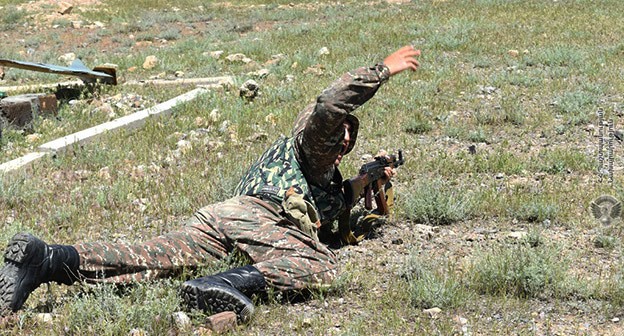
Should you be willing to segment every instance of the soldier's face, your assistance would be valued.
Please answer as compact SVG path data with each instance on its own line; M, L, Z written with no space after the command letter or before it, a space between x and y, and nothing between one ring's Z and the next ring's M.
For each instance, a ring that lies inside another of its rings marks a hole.
M344 125L344 130L345 132L343 141L343 145L341 151L337 157L335 161L335 166L339 165L342 159L343 155L345 155L349 147L349 146L351 139L350 134L351 130L351 126L350 123L346 122L342 125Z

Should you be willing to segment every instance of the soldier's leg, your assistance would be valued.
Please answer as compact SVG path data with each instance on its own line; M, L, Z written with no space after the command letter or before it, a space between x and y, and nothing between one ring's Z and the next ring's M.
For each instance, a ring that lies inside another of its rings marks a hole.
M44 283L53 281L69 285L82 277L89 281L126 282L151 279L171 274L182 270L186 267L192 268L208 264L227 255L227 251L223 242L224 238L215 228L214 223L219 220L211 215L213 206L219 208L218 204L201 209L182 229L140 244L107 243L80 243L75 246L63 245L50 245L29 234L17 234L9 243L5 252L5 265L0 271L0 315L10 310L15 311L20 309L32 291Z
M259 270L265 277L269 285L278 290L293 290L328 285L336 278L337 256L325 245L315 240L291 223L282 218L278 213L265 203L255 198L248 197L239 199L245 208L254 209L255 215L254 220L244 221L225 221L220 224L220 229L234 248L243 252L254 262L253 266Z
M227 256L227 251L218 232L213 226L213 222L204 222L202 216L196 214L180 229L149 240L144 242L132 244L128 243L84 242L74 245L80 256L79 274L88 282L102 282L125 283L136 281L150 280L175 275L184 270L192 270L211 263ZM199 211L210 213L210 208L219 204L206 207Z
M281 291L302 289L328 285L336 276L336 256L327 247L308 236L291 223L284 220L272 206L255 198L249 197L238 197L216 210L218 216L225 219L219 222L219 229L226 238L226 242L234 249L244 253L252 260L253 264L224 272L188 281L182 285L183 299L189 307L203 309L215 313L227 310L236 310L239 320L247 322L253 314L254 308L249 296L256 293L264 291L267 285Z

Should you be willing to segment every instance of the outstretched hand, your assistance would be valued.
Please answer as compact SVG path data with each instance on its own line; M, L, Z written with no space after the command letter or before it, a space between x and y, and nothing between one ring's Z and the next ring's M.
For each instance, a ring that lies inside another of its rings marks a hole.
M409 45L401 48L391 54L384 59L383 63L387 66L390 71L390 76L392 76L406 70L410 69L415 72L419 66L419 61L415 58L421 54L420 50L416 50L413 46Z

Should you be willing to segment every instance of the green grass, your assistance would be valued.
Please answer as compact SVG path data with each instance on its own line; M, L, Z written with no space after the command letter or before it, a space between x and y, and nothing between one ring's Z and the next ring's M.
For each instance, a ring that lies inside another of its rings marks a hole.
M374 64L398 47L412 42L422 50L420 70L392 78L370 102L356 111L362 122L358 146L342 163L345 177L358 171L363 155L403 148L407 161L398 171L396 215L373 241L336 251L348 263L334 288L313 294L305 306L283 303L278 296L259 304L259 316L250 326L236 330L234 334L462 334L455 317L465 317L472 334L534 334L537 327L553 334L569 334L577 331L555 329L563 319L574 325L590 325L594 334L610 334L609 323L623 305L621 225L602 229L588 211L589 202L605 193L624 200L619 169L612 187L600 182L596 174L598 141L589 124L598 125L598 107L617 124L624 106L622 1L507 1L497 0L379 3L241 0L226 2L105 1L93 9L74 12L86 25L100 20L106 29L71 29L70 19L58 17L32 28L38 9L19 9L25 1L3 1L0 17L0 34L6 34L1 57L58 64L58 56L73 51L90 67L103 63L116 63L123 82L183 71L186 77L235 76L234 88L212 91L176 108L170 117L152 119L135 132L111 132L94 142L43 159L28 169L0 180L0 248L15 232L30 231L52 242L124 238L138 241L170 230L201 206L230 197L241 173L280 134L288 135L298 111L313 100L332 80L354 67ZM40 289L35 294L17 323L5 325L7 333L42 334L128 334L134 327L155 335L176 332L168 317L178 309L175 290L181 278L134 287L122 292L110 287ZM147 108L191 90L187 87L138 87L121 85L84 93L77 105L60 105L58 117L34 120L31 130L4 129L0 145L1 162L20 157L43 143L139 110L111 103L112 114L97 102L115 97L140 96ZM4 86L60 81L60 76L5 68ZM262 95L250 103L238 97L237 87L263 67L271 73L259 81ZM47 311L60 315L50 326L36 321L36 314ZM225 56L241 52L254 61L250 64L227 62ZM157 55L160 65L151 70L141 68L146 56ZM510 231L528 231L526 241L508 241ZM421 310L439 305L444 311L434 320ZM206 316L193 315L194 331L198 331ZM421 224L435 227L431 237L420 234ZM246 141L255 133L268 133L267 140ZM206 55L217 49L225 52L219 60ZM188 140L192 147L180 151L178 141ZM279 63L266 63L279 53L284 56ZM622 165L617 141L615 167ZM322 75L305 70L322 65ZM324 46L331 52L326 56L317 53ZM38 11L54 11L49 5Z

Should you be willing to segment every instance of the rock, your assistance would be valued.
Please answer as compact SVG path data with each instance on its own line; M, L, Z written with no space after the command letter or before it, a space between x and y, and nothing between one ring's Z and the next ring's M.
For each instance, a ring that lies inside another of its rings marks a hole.
M227 60L234 63L235 62L250 63L251 61L251 59L241 53L237 53L235 54L231 54L226 57L226 61Z
M510 50L509 49L508 54L513 57L517 57L519 55L519 51L517 50Z
M172 314L172 319L174 324L178 330L184 330L192 326L191 320L186 313L180 311Z
M620 129L619 129L614 132L615 139L616 138L621 141L623 141L624 139L624 130Z
M216 51L208 52L208 54L207 55L215 59L220 59L222 55L224 52L223 50L220 50Z
M518 240L522 239L526 237L528 233L525 231L513 231L515 232L510 232L507 236L507 237Z
M495 179L500 180L498 179L503 179L505 176L505 174L503 173L498 173L495 175Z
M269 75L270 71L267 69L260 69L260 70L253 72L248 73L249 76L259 78L261 79L266 77Z
M480 86L480 91L484 94L491 94L497 91L497 88L492 86L482 86L481 88Z
M234 330L237 324L237 320L236 313L229 311L225 311L227 312L222 312L208 317L207 324L208 328L218 333L223 333L229 331Z
M246 139L246 141L251 142L255 142L264 141L269 138L267 133L254 133Z
M466 318L459 316L455 316L454 321L460 325L465 325L469 322L468 321Z
M50 313L40 313L36 315L36 320L40 322L47 323L52 323L54 319L54 316Z
M468 147L468 150L470 154L475 155L477 153L476 149L476 145L473 144Z
M326 47L322 47L317 53L318 56L322 56L330 54L330 52L328 48Z
M62 62L68 66L76 59L76 55L73 53L67 53L58 57L58 61Z
M111 178L110 172L110 168L108 166L101 168L98 172L98 177L105 180L110 180Z
M239 88L239 96L246 99L251 101L252 100L256 98L259 94L259 86L257 82L253 80L249 79Z
M437 318L438 316L442 311L441 309L437 307L435 307L428 309L424 309L423 312L427 314L433 319Z
M58 13L59 13L62 15L66 15L70 14L73 9L73 5L69 3L65 2L60 2L59 5Z
M309 67L304 71L304 73L308 74L313 74L319 76L323 75L325 67L324 66L320 64L316 64L316 65Z
M138 328L134 328L132 329L131 329L128 335L131 336L146 336L148 335L146 331L142 329Z
M153 55L149 55L151 56L147 56L142 66L144 69L148 69L146 70L152 69L157 66L159 61L157 57Z
M275 126L277 122L277 119L274 114L270 113L266 116L265 117L265 122L271 123L271 125Z
M34 133L26 136L26 141L31 144L36 142L40 140L41 138L41 134L35 133Z
M71 27L74 29L78 29L82 28L83 21L79 20L74 20L76 21L71 21Z
M175 71L174 76L177 78L181 78L185 76L185 73L182 71Z
M5 74L4 67L0 66L0 80L3 80L5 76ZM2 98L1 96L0 98Z
M181 153L185 153L191 150L192 149L192 145L190 141L186 140L181 140L177 142L177 147L180 151Z
M209 116L212 122L215 123L221 118L219 117L221 117L218 109L214 109L210 112Z

